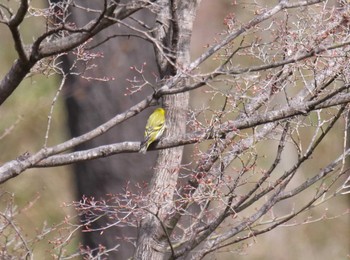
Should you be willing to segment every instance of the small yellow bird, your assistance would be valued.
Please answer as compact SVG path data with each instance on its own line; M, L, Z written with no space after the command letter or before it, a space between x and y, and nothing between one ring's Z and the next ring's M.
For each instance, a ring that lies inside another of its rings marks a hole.
M153 112L148 119L145 129L144 140L141 144L139 152L145 154L150 144L160 139L166 127L165 122L165 120L166 110L162 108L158 108L153 111Z

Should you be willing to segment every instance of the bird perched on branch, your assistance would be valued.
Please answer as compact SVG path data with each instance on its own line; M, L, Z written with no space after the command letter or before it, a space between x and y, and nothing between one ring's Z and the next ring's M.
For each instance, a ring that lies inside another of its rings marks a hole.
M145 129L144 141L141 144L139 152L145 154L150 144L160 139L166 127L165 124L165 120L166 110L162 108L158 108L153 111L153 112L148 119Z

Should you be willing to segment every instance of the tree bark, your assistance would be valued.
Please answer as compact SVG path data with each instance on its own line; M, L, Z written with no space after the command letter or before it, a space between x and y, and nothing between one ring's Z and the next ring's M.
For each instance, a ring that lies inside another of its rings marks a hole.
M151 203L149 206L149 212L141 223L134 259L165 259L172 258L173 252L170 240L170 235L173 229L171 218L169 214L174 208L173 199L181 164L183 152L183 147L177 147L160 151L155 170L150 187L149 200ZM162 28L157 30L156 37L160 42L165 43L168 48L173 51L169 54L174 59L167 59L156 51L156 57L161 76L164 80L169 76L173 76L179 70L185 69L190 62L190 43L193 24L198 5L200 1L165 1L161 1L162 13L158 14L157 19L160 23ZM184 134L186 131L186 113L189 101L189 97L188 93L181 93L175 95L165 96L163 100L163 105L167 110L167 135L175 136ZM182 85L188 82L181 82Z

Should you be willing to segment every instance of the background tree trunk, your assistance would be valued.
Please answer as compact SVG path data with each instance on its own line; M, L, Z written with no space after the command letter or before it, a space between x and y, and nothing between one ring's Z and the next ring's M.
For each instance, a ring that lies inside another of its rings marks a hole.
M135 37L116 37L91 52L102 52L104 58L96 60L97 67L85 73L87 77L99 77L103 76L116 78L108 81L85 80L78 76L69 78L65 92L69 127L72 137L81 135L108 120L113 116L126 110L131 106L143 99L145 95L151 93L151 88L134 96L126 96L127 88L131 84L126 80L139 76L131 67L135 65L138 69L146 62L144 74L150 82L154 81L157 69L154 59L153 49L150 43ZM74 164L73 168L75 173L77 192L76 196L79 201L84 196L100 199L106 198L106 194L115 194L121 192L128 182L132 184L144 181L149 181L153 168L157 152L147 152L147 155L133 154L121 154L116 156ZM136 117L116 127L111 131L76 148L77 151L126 140L142 140L147 113L143 113L143 117ZM118 244L116 237L125 237L136 236L136 231L131 228L120 228L116 227L106 230L101 236L99 232L83 232L83 244L92 248L96 248L100 245L110 248ZM130 30L114 26L95 37L91 44L97 43L114 34L133 34ZM125 259L131 255L134 249L131 244L125 241L118 249L118 254L110 254L111 259ZM73 11L72 18L77 24L84 24L90 21L92 15L87 17L86 12ZM145 10L136 15L143 21L153 21L153 15ZM98 228L106 226L108 219L102 218L93 224L92 228ZM103 1L90 1L88 8L102 8ZM75 60L71 57L65 61L67 68L71 67ZM84 1L79 1L85 6Z

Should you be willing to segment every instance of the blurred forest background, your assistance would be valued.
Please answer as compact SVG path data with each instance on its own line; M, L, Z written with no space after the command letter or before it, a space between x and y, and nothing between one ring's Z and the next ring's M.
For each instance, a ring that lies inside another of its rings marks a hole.
M345 259L349 254L350 238L349 234L350 226L349 214L344 214L349 208L349 194L332 201L327 202L312 210L312 220L320 219L313 223L305 224L301 223L279 228L271 232L234 247L229 251L219 252L215 255L217 259L233 259L232 251L235 259ZM65 206L75 199L75 193L71 166L54 168L32 169L20 176L9 181L0 187L0 205L5 205L6 200L10 199L14 194L14 204L18 206L20 213L17 218L17 223L28 237L35 237L38 232L44 228L60 223L67 215L72 216L76 214L72 208ZM38 150L44 143L45 135L50 107L60 82L57 75L33 75L25 80L22 84L0 109L1 120L0 125L0 144L1 150L0 163L15 158L21 154ZM219 38L222 31L224 18L232 12L242 20L246 18L241 15L254 15L247 9L242 10L240 6L233 6L231 0L203 0L196 20L192 43L192 54L194 58L201 53L206 45L215 42L215 38ZM67 117L64 102L61 97L55 105L51 130L49 140L49 145L55 144L68 138ZM0 60L0 76L4 75L11 65L16 56L11 36L4 26L0 25ZM342 128L340 126L332 132L333 138L315 155L319 157L317 161L322 162L324 158L333 157L334 152L342 149ZM191 104L194 109L203 107L220 105L220 101L206 94L202 89L191 93ZM21 29L25 37L24 41L30 41L36 33L35 28L39 31L45 25L38 19L28 18ZM36 245L34 252L38 259L48 259L48 251L52 246L47 238ZM39 7L46 5L44 0L33 0L32 4ZM310 165L303 168L306 174L308 169L319 169L323 165ZM296 155L292 151L282 159L288 165L289 159ZM271 148L267 144L266 147L259 147L267 156ZM241 64L249 63L242 57ZM79 244L78 237L73 247ZM142 139L141 135L134 140ZM203 65L210 67L210 63ZM269 35L260 35L261 38ZM115 77L119 76L116 70ZM265 1L268 6L270 1ZM113 156L108 159L113 161Z

